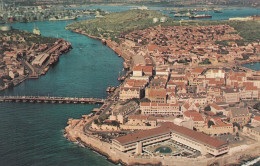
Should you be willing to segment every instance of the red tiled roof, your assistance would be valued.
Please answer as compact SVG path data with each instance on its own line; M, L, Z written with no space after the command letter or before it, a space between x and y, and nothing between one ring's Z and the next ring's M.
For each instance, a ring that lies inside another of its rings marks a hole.
M209 105L217 110L223 110L223 108L214 103L211 104Z
M204 120L201 114L194 110L190 110L192 111L185 111L183 114L187 117L191 117L193 121L204 121Z
M252 119L259 121L260 121L260 116L256 116Z
M226 144L226 142L221 141L217 139L204 134L200 132L197 132L193 130L180 126L178 126L170 122L164 122L161 127L156 128L148 130L144 130L136 133L126 135L121 137L115 138L115 140L116 140L123 145L136 142L141 140L155 136L172 132L183 135L184 136L188 138L207 145L217 148L221 146Z

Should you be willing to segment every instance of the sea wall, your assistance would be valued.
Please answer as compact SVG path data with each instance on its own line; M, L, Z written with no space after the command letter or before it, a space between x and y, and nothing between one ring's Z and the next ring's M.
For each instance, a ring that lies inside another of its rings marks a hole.
M173 156L169 157L157 157L133 156L127 153L124 153L113 148L111 143L109 143L102 141L96 136L89 134L86 135L83 131L84 123L82 120L71 120L70 118L68 125L65 130L65 135L69 140L74 141L78 141L80 140L82 144L86 145L92 148L96 151L108 157L108 160L111 160L112 162L119 163L119 162L126 165L132 165L136 164L149 165L149 164L156 165L171 165L176 166L191 165L195 165L206 166L214 163L218 163L220 165L226 165L230 163L238 163L242 159L248 159L251 157L255 157L259 156L260 152L260 143L258 142L254 144L250 145L245 149L244 147L235 151L234 150L228 154L215 158L214 157L210 158L203 157L193 158L177 157Z

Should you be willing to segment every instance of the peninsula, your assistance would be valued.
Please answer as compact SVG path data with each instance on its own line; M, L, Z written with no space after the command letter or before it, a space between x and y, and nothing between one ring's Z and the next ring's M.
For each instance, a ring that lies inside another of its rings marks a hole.
M82 115L82 119L69 119L64 136L71 140L92 148L108 157L111 161L128 165L141 164L160 165L224 165L236 163L259 156L260 142L260 118L259 114L260 84L260 73L241 66L241 64L259 62L260 58L259 27L260 22L255 18L250 21L176 21L158 12L149 10L133 10L124 12L111 14L99 19L82 21L68 25L67 29L98 39L124 58L124 68L128 71L125 76L120 77L122 84L110 93L104 104L89 115ZM247 26L245 30L241 25Z
M62 39L58 39L50 37L43 37L37 34L12 29L8 26L0 26L0 46L1 44L0 53L0 90L15 86L22 82L28 78L37 78L41 75L45 74L48 70L50 66L58 61L59 56L67 52L72 48L70 43Z

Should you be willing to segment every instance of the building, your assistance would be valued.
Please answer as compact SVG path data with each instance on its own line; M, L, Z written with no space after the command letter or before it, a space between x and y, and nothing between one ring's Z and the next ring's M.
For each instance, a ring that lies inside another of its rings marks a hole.
M146 116L138 115L131 115L127 117L129 118L128 119L127 123L128 125L139 126L150 126L154 127L157 126L157 119L159 118L155 117Z
M213 122L215 124L213 124L209 126L209 125L205 125L204 130L203 128L203 132L210 135L214 135L229 134L233 133L233 125L231 123L223 122L220 117L212 117L207 119L207 124L209 124L209 121Z
M182 115L180 108L178 103L172 104L166 103L162 103L146 102L142 102L140 105L140 109L142 114L147 115L170 115L177 116Z
M256 141L260 141L260 126L256 127L251 126L249 125L245 125L243 128L243 132L248 136L253 139L258 140Z
M205 121L201 114L194 110L189 110L191 111L185 111L183 114L184 120L189 121L191 121L193 125L193 129L195 128L196 130L201 131L202 129L202 127L203 129L205 125Z
M230 118L230 122L232 123L236 123L235 122L243 126L249 122L250 120L250 116L249 112L247 108L240 108L233 107L229 108L228 118L229 117Z
M145 93L145 97L149 99L151 102L160 103L166 103L166 96L167 92L166 89L160 88L157 89L153 88L146 88Z
M229 111L227 111L222 107L216 104L217 103L213 103L209 105L211 109L211 111L215 114L222 113L222 114L227 116L228 112Z
M206 74L205 72L206 78L225 78L225 71L222 69L210 69L208 70L207 70Z
M36 57L32 62L32 65L38 66L42 66L43 64L43 63L47 61L50 55L51 54L44 53L42 54L41 54L37 56Z
M231 103L229 104L235 103L239 103L240 101L240 94L238 89L236 88L230 88L223 90L223 95L226 103Z
M119 96L120 100L126 100L135 98L140 99L141 97L141 91L140 87L120 87L120 92Z
M173 140L177 142L199 151L204 155L209 154L213 154L211 155L218 156L227 153L229 150L227 143L199 132L194 131L190 129L180 126L174 124L169 122L161 124L161 127L155 128L153 129L140 131L136 133L130 134L116 138L112 140L112 147L120 151L125 152L132 150L136 150L137 155L138 154L142 153L142 147L149 145L168 140Z

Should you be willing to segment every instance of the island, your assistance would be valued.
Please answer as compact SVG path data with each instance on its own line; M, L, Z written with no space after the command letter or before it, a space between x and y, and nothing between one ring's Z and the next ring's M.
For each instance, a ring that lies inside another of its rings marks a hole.
M242 64L259 62L260 58L259 16L246 21L187 21L183 20L177 21L156 11L136 9L124 12L109 14L102 18L77 22L70 24L66 28L78 33L100 40L124 59L124 70L128 71L118 79L122 82L119 87L107 89L109 94L103 105L87 115L82 115L82 119L69 119L68 125L65 129L65 137L84 146L87 146L104 155L113 162L128 165L140 164L145 165L225 165L238 164L246 160L259 157L260 141L260 118L259 114L260 84L260 72L243 67Z
M38 34L12 29L10 26L4 25L0 27L0 83L0 90L1 90L15 86L22 82L28 78L37 78L47 72L51 65L55 64L58 60L59 56L66 53L72 49L71 44L62 39L60 39L49 37L43 37Z

